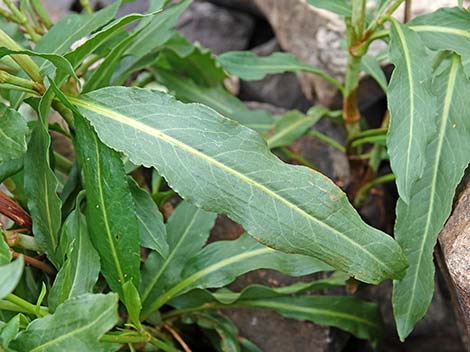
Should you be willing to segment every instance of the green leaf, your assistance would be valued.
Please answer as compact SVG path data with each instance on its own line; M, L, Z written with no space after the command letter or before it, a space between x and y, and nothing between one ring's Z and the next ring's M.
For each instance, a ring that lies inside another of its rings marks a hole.
M279 120L277 120L274 126L274 130L272 134L270 134L266 141L267 141L268 147L272 149L278 147L291 145L296 140L300 137L317 122L318 122L323 115L321 109L317 113L310 115L306 115L296 110L288 112L281 116Z
M144 310L144 315L157 309L172 298L196 288L218 288L228 284L244 273L258 269L273 269L294 276L299 276L325 270L332 270L329 266L311 257L283 253L262 245L246 234L237 240L231 241L220 241L210 244L195 255L187 262L181 274L181 279L174 286L170 287L164 292L151 304L149 309Z
M269 113L263 110L259 110L251 111L237 98L228 93L225 88L221 86L205 87L196 84L190 79L180 77L169 71L160 68L156 73L159 81L169 89L172 90L177 98L185 102L194 102L204 104L214 109L221 114L237 121L248 127L261 132L266 131L273 127L273 118Z
M139 327L141 326L140 321L140 314L142 306L139 293L137 289L131 281L127 281L123 286L123 300L126 304L130 322L134 324L134 326Z
M15 338L19 331L21 314L17 314L6 323L0 330L0 342L3 347L7 352L8 350L8 346L11 341Z
M0 163L0 183L1 183L8 178L16 174L22 170L23 166L23 158L18 158L4 163Z
M11 342L10 347L19 351L24 351L37 352L41 351L56 352L68 351L72 352L101 351L104 345L98 341L101 336L109 330L117 323L119 318L117 313L118 303L118 297L115 293L104 294L87 294L74 298L68 300L64 303L58 306L54 314L35 320L28 325L27 329L19 334L16 339Z
M227 214L242 226L259 241L282 251L313 256L366 282L376 283L386 278L400 278L407 265L400 248L392 238L365 224L349 203L345 194L326 177L308 168L285 164L270 153L264 141L256 132L225 118L209 108L196 104L183 104L162 93L135 88L114 87L98 90L80 98L69 98L92 123L102 141L117 150L125 152L133 163L156 167L172 188L188 200L207 210Z
M414 19L409 23L409 27L418 33L426 45L433 50L447 50L454 51L461 55L465 73L470 79L470 49L468 43L470 36L470 30L468 26L470 19L470 13L465 9L456 7L454 8L442 8L432 13L419 16Z
M395 229L395 237L402 247L410 263L405 279L394 282L393 301L395 317L400 338L404 339L411 331L416 322L423 317L432 299L434 284L433 250L437 237L450 213L455 190L469 162L470 141L468 137L470 133L470 112L467 93L470 89L470 82L463 73L463 69L458 56L454 55L450 61L445 62L445 70L433 80L433 90L437 97L438 104L437 133L427 147L425 153L425 168L422 177L411 188L409 204L399 199L397 207L397 219Z
M25 193L28 200L28 206L33 222L33 233L41 249L47 253L50 260L56 265L60 262L56 256L56 251L58 244L58 234L61 223L61 202L57 194L58 181L50 166L49 150L51 141L50 135L42 122L38 121L33 129L31 137L28 146L28 150L24 158L24 181ZM47 115L42 117L47 119Z
M169 252L167 256L163 257L156 252L151 252L145 263L142 272L142 282L141 287L143 307L148 310L152 302L156 300L164 291L167 288L178 283L181 278L181 273L187 261L199 251L205 243L214 224L216 214L206 212L186 202L182 202L172 214L167 223L167 237L169 248Z
M143 247L155 250L162 257L168 257L169 247L167 241L167 236L162 214L153 200L149 193L140 188L132 178L128 178L129 187L132 194L136 209L136 213L139 224L140 232L140 243Z
M0 103L0 163L4 163L11 160L20 158L26 151L26 136L28 132L28 128L26 122L20 113L15 110L8 108L4 105Z
M100 257L90 241L85 217L80 210L80 204L82 199L82 195L78 195L75 210L68 216L64 224L61 239L61 247L65 248L67 258L61 267L57 275L51 290L48 300L50 308L54 309L60 304L71 298L76 297L82 294L92 292L100 271Z
M24 261L22 256L12 262L4 265L0 266L0 299L2 299L12 292L16 287L20 279L23 272L24 265Z
M4 234L2 229L0 226L0 266L3 265L7 264L11 262L12 257L9 246L8 245L5 240Z
M266 75L287 72L294 72L298 73L302 71L314 74L324 79L342 91L343 89L342 84L321 70L311 65L299 61L296 57L291 54L278 52L266 57L257 56L256 54L248 51L236 51L225 53L219 56L219 63L231 74L237 76L244 80L262 80Z
M335 1L327 0L307 0L307 3L315 7L321 8L335 13L342 16L351 17L352 15L352 10L351 1L347 0L333 0Z
M390 82L388 99L390 115L390 124L387 142L392 169L396 175L398 191L403 201L408 202L411 196L411 187L414 182L423 175L425 164L425 149L435 130L434 124L436 100L431 91L430 81L432 76L432 60L418 36L403 25L394 20L392 22L391 33L390 58L395 66Z
M386 94L388 90L388 85L387 80L380 64L376 57L370 55L366 55L362 57L361 66L362 64L362 70L369 74L379 85Z
M139 285L140 275L139 271L140 263L139 230L133 199L127 181L127 177L119 154L101 143L87 121L78 115L75 120L76 128L76 149L78 153L83 174L87 200L86 217L91 236L92 243L100 255L102 271L110 287L123 297L122 285L131 280L135 285Z

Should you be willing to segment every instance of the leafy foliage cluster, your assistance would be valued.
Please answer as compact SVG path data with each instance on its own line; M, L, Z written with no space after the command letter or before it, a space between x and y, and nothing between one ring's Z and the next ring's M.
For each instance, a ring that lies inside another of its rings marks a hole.
M375 285L386 279L394 279L393 303L399 336L404 339L424 315L432 299L434 270L432 255L436 239L450 212L455 190L469 162L470 125L465 97L469 90L468 11L460 7L441 9L403 24L390 17L403 1L383 0L368 8L365 0L308 0L310 4L345 16L350 61L344 84L285 52L262 58L248 52L231 52L215 57L209 50L190 43L174 30L176 21L191 1L152 0L146 14L132 14L115 19L121 1L94 13L84 0L85 14L70 14L54 25L38 0L24 0L18 8L10 0L4 0L8 10L1 10L0 35L0 180L4 187L0 197L0 211L14 221L0 229L0 351L113 351L121 348L172 351L189 349L178 331L196 328L217 351L258 351L220 310L241 307L274 310L285 317L338 327L377 345L383 330L377 306L350 296L307 294L320 289L345 285L351 278ZM286 148L324 117L343 123L349 136L346 147L318 133L314 135L363 162L373 176L349 197L359 206L374 185L396 180L399 193L395 239L363 222L346 195L332 181L310 167L290 165L279 160L270 149L301 159ZM314 105L306 114L294 110L278 117L262 110L251 110L228 92L223 83L230 74L245 80L258 80L270 74L290 71L314 73L339 89L344 98L344 111L334 111ZM368 129L360 118L356 95L361 69L372 75L388 95L390 117L380 129ZM260 268L273 269L296 277L323 271L337 271L327 278L280 288L252 285L237 293L223 288L244 273ZM248 231L237 240L206 243L217 214L226 214ZM51 145L50 130L73 142L76 159L70 160ZM390 49L377 57L367 55L368 45L375 40L384 40ZM166 220L160 210L176 193L183 199ZM379 64L388 59L396 66L388 84ZM394 175L377 176L379 165L389 159ZM50 122L51 110L61 114L64 124Z

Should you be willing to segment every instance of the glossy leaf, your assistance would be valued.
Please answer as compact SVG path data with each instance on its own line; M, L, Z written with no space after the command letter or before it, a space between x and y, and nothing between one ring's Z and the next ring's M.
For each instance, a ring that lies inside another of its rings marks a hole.
M149 193L139 187L134 180L129 178L128 181L129 187L132 194L135 205L136 213L139 224L140 232L140 242L142 246L156 251L162 257L167 257L169 251L169 247L167 241L167 236L162 214L153 200Z
M24 265L24 261L22 256L17 258L17 259L10 263L0 266L0 299L2 299L13 291L16 287L20 279L23 272Z
M61 223L61 202L57 194L58 181L50 166L49 150L51 141L50 135L42 122L38 121L33 129L31 137L28 146L28 150L24 158L24 183L25 191L28 201L28 206L33 222L33 233L41 249L47 253L49 258L56 265L60 262L56 257L56 251L58 244L58 236Z
M125 152L133 163L156 167L167 180L170 186L188 200L207 210L227 214L235 221L239 223L260 242L282 251L313 256L366 282L376 283L386 278L400 278L407 266L399 247L390 237L366 225L349 203L344 193L323 175L304 167L285 164L269 152L263 139L255 132L218 114L213 110L199 104L183 104L164 94L143 89L118 87L98 90L80 98L69 98L93 125L102 141L117 150Z
M118 303L118 295L111 293L106 295L100 294L87 294L74 298L68 300L64 303L58 306L54 314L33 321L28 325L27 329L19 334L16 339L11 342L10 347L16 350L21 351L39 352L40 351L58 352L67 351L74 352L101 351L104 345L98 341L101 336L109 330L117 323L119 318L117 313Z
M214 224L216 214L209 213L186 202L182 202L172 214L167 223L167 239L169 247L169 252L167 256L163 257L156 252L150 254L143 267L141 291L144 310L148 310L153 302L163 293L165 289L179 282L181 278L181 273L187 261L199 251L205 243Z
M470 141L468 137L470 132L470 111L467 94L470 88L470 82L463 73L463 69L458 56L454 55L451 61L445 62L445 69L433 80L433 90L437 97L438 105L437 133L427 148L424 156L426 163L423 175L411 188L409 204L399 199L397 207L397 219L395 229L395 237L402 247L411 265L402 281L395 281L393 295L394 312L400 338L404 339L411 331L416 322L423 317L432 299L434 284L433 250L437 237L450 213L456 187L461 179L470 159Z
M53 309L70 298L76 297L85 293L91 293L97 281L100 270L100 257L90 241L85 217L81 212L79 207L82 197L80 194L77 199L77 204L75 209L68 217L65 221L61 237L61 247L66 247L66 260L60 269L52 286L48 301L49 307Z
M351 17L352 15L352 8L350 0L337 0L333 1L329 0L307 0L307 4L308 3L313 6L330 11L342 16Z
M26 122L20 113L15 110L8 108L4 105L0 103L0 164L21 157L26 151L26 136L28 132L28 128Z
M342 91L342 84L331 77L321 70L309 64L303 63L291 54L278 52L272 54L266 57L262 57L248 51L235 51L225 53L219 56L219 63L231 74L237 76L244 80L262 80L266 75L287 72L294 72L298 73L302 71L314 74L319 76L326 80Z
M84 179L84 185L87 192L87 203L86 216L91 239L94 246L100 255L103 274L111 288L122 295L122 285L131 280L135 285L139 284L140 249L139 244L139 229L137 219L133 205L133 200L127 182L127 177L119 154L101 143L87 121L77 115L75 120L76 128L76 147L81 163Z
M431 49L440 51L445 50L455 51L460 54L462 58L462 62L466 76L470 78L470 50L467 44L470 38L470 30L468 26L470 19L470 14L466 9L455 7L453 8L442 8L432 13L419 16L409 23L410 28L419 34L426 45Z
M244 273L258 269L273 269L294 276L305 275L325 270L332 270L329 266L311 257L300 255L282 253L260 244L247 235L245 235L234 241L219 241L208 245L187 262L182 272L180 281L165 291L144 313L152 312L172 298L196 288L218 288L228 284Z
M434 124L436 100L431 91L430 82L432 75L432 60L425 48L418 35L396 21L392 21L390 53L390 58L395 66L390 83L388 97L390 116L390 124L387 142L392 170L396 176L398 189L401 199L406 202L410 200L412 184L423 175L425 164L425 149L435 130Z

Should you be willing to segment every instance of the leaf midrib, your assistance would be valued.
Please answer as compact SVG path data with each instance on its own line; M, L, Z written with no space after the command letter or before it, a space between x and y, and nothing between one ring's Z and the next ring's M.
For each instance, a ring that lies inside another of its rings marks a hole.
M426 25L413 25L409 27L409 28L417 32L434 32L441 33L450 34L467 38L470 38L470 31L456 28L452 28L440 26Z
M440 158L444 139L447 128L447 122L449 118L449 113L455 86L455 82L458 69L458 58L454 55L450 72L448 82L442 117L438 137L438 143L432 177L428 211L426 219L426 223L420 247L413 284L410 297L406 316L409 317L415 297L418 278L417 272L419 271L424 251L424 247L428 240L429 234L429 229L431 222L431 218L434 211L433 206L434 206L436 183L440 162Z
M310 116L306 116L291 124L286 128L282 130L278 133L274 135L267 139L267 143L269 147L270 146L274 144L280 139L303 124L304 123L310 121L314 121L314 117Z
M312 221L322 227L333 233L361 251L373 260L378 266L382 267L384 272L390 273L390 268L372 253L339 231L327 224L322 222L293 203L279 195L265 186L211 157L176 139L151 126L145 124L102 106L80 98L68 96L69 100L73 103L84 108L107 117L110 119L131 127L151 136L158 138L191 154L223 170L253 187L258 189L283 203L288 207L301 215L308 220Z

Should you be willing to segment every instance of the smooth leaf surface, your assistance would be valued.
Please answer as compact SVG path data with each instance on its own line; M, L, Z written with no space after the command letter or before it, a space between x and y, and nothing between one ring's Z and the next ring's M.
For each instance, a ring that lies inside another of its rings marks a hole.
M4 265L0 265L0 299L2 299L13 291L16 287L20 279L23 272L24 265L24 261L21 255L20 257L12 262Z
M369 55L365 55L362 59L361 63L362 69L372 77L373 77L385 93L389 92L388 91L388 85L386 77L379 62L376 57Z
M396 21L392 21L390 51L389 56L395 66L390 83L388 97L390 117L390 124L387 143L392 170L396 176L399 194L403 201L408 202L411 196L411 187L414 182L423 175L425 164L425 148L435 130L435 112L436 100L431 91L430 81L432 76L432 60L425 48L418 35Z
M154 250L164 258L168 256L169 248L167 241L166 227L163 221L163 216L149 193L139 187L133 179L129 178L128 181L129 187L132 194L135 205L136 213L139 224L140 232L140 242L143 247Z
M335 13L339 15L348 17L352 16L352 9L351 2L347 0L336 0L332 1L330 0L307 0L307 3L315 7L321 8Z
M4 238L4 234L2 229L0 226L0 265L4 265L10 263L12 256L9 247Z
M14 349L21 351L40 352L38 351L59 352L67 351L74 352L88 352L101 351L104 345L98 342L99 338L116 324L119 318L117 313L118 303L118 295L111 293L105 295L101 294L86 294L69 300L57 307L55 313L40 319L37 319L30 323L25 331L21 332L16 339L12 341L10 346Z
M28 132L28 128L26 122L21 114L15 110L9 108L2 104L0 104L0 163L2 163L20 158L26 151L26 136Z
M91 293L97 281L100 270L100 257L91 242L87 228L85 217L81 212L79 207L82 196L79 194L76 208L68 217L65 221L61 237L61 247L66 247L66 259L59 271L50 292L49 299L49 307L53 309L70 298L76 297L82 294Z
M182 202L172 214L167 223L167 239L169 247L169 251L167 256L163 257L156 252L151 252L143 267L141 290L144 310L148 310L153 302L169 287L179 282L181 278L181 273L187 261L199 251L207 240L210 232L215 222L216 214L207 212L192 205L186 202Z
M445 61L447 68L433 80L433 91L437 95L438 107L438 132L426 149L425 157L426 163L423 177L414 184L411 190L409 203L399 200L397 206L397 219L395 229L395 237L402 247L410 263L405 279L394 282L393 301L395 317L400 338L404 339L411 331L416 322L423 317L432 299L434 287L434 277L433 250L438 235L450 213L456 187L461 179L470 159L470 141L468 137L470 132L470 111L467 94L470 88L470 82L465 76L458 56L454 55L450 63Z
M61 202L57 194L58 181L50 166L49 150L51 141L50 135L42 122L38 121L33 129L31 137L28 146L28 150L24 158L24 183L25 191L28 201L28 206L33 222L33 233L41 249L47 253L50 260L56 265L60 262L56 257L56 251L58 244L58 236L61 223Z
M139 284L140 277L139 268L140 264L139 229L132 197L127 181L127 177L119 154L101 143L87 121L77 115L75 120L76 128L76 148L79 156L84 177L84 184L87 195L87 202L86 217L91 236L92 243L100 255L103 274L111 288L123 297L122 285L128 281L132 281L135 285Z
M465 9L456 7L454 8L442 8L432 13L419 16L414 19L409 23L409 27L418 33L426 45L433 50L447 50L454 51L461 55L465 73L470 79L470 50L468 43L470 36L470 30L468 26L470 19L470 13Z
M326 80L341 90L343 89L341 83L314 66L304 63L291 54L287 53L276 52L266 57L262 57L248 51L235 51L225 53L219 56L219 63L231 74L237 76L241 79L246 80L262 80L267 74L272 74L288 72L294 72L298 73L302 71L314 74L319 76Z
M227 214L235 221L239 223L260 242L282 251L313 256L366 282L376 283L386 278L400 278L407 265L400 248L393 239L364 223L349 203L345 194L326 177L308 168L285 164L270 153L264 141L256 132L222 116L210 108L196 104L183 104L168 95L143 89L118 87L98 90L80 98L69 98L93 125L102 141L116 150L125 152L134 164L156 167L172 187L186 199L207 210Z
M23 167L23 158L19 158L17 159L11 160L7 162L3 163L0 164L0 182L2 182L6 179L20 172Z

